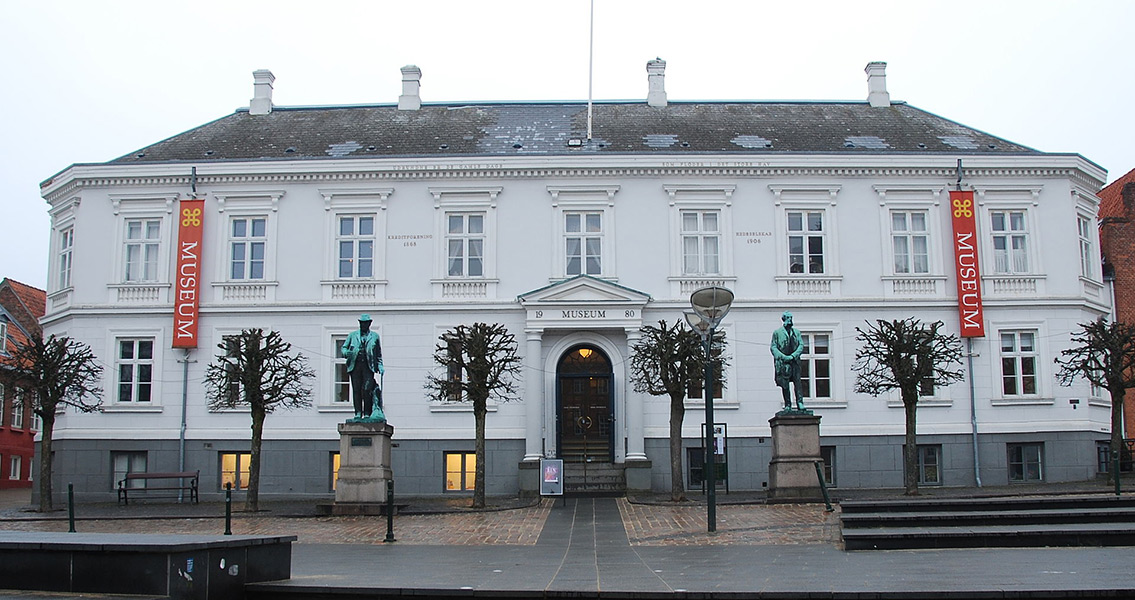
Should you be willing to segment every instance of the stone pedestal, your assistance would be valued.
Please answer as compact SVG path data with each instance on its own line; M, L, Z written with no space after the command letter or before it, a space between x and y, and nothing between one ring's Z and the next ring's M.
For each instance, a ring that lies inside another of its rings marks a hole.
M823 496L815 466L816 461L821 460L819 436L820 417L806 414L782 414L769 420L772 430L773 456L769 466L769 479L768 502L823 502Z
M387 490L392 481L391 458L391 438L395 428L387 423L352 423L346 422L338 425L340 436L340 462L334 504L332 508L332 514L379 514L386 503Z

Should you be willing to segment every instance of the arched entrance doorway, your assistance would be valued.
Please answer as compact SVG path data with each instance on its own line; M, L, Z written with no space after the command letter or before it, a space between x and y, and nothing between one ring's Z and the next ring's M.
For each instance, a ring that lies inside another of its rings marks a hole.
M584 344L570 348L561 358L557 366L557 442L558 456L568 462L613 462L614 448L613 374L611 361L604 352L595 346Z

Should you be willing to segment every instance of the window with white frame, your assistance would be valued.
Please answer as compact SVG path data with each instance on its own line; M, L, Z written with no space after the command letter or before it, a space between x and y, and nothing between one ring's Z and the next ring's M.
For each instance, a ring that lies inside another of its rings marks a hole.
M117 342L116 366L117 380L117 403L149 403L152 399L154 356L154 338L119 338Z
M111 451L111 458L113 478L111 484L112 489L117 489L122 483L122 487L135 488L144 488L146 481L137 479L127 482L125 476L130 473L147 473L147 451Z
M233 490L246 490L249 484L250 474L251 453L241 452L221 452L219 455L220 489L225 490L227 485L231 485Z
M1029 273L1027 210L991 210L990 214L994 263L994 274L1018 274Z
M804 348L800 358L800 367L802 394L806 400L832 400L832 355L831 342L832 336L830 332L800 332Z
M12 455L10 459L9 480L18 480L21 478L22 470L22 457L18 455Z
M1038 395L1037 380L1038 354L1037 345L1037 332L1033 330L1009 330L1000 332L1000 351L1002 378L1002 394L1007 397Z
M36 403L35 396L33 396L33 403L31 407L32 415L32 421L31 430L35 432L42 431L43 429L43 424L41 415L36 411Z
M0 319L0 354L8 354L7 333L8 323L2 319Z
M825 244L824 210L790 210L786 213L787 227L789 274L825 274Z
M1077 219L1080 256L1080 276L1087 278L1093 278L1096 271L1095 265L1099 262L1100 258L1095 252L1094 247L1094 229L1092 220L1080 214Z
M445 217L446 221L446 278L477 278L485 276L485 214L480 212L474 213L447 213Z
M926 274L930 273L928 211L918 210L891 210L890 216L894 274L898 275L919 274Z
M917 445L918 475L918 483L928 485L942 485L942 480L941 466L942 460L942 449L941 445Z
M1038 482L1044 480L1044 460L1043 443L1012 443L1007 445L1007 452L1008 478L1011 483L1024 482Z
M603 212L564 212L565 274L570 277L582 274L596 276L602 275Z
M374 278L375 242L375 215L339 215L336 238L338 251L338 279L367 279Z
M59 231L58 244L57 283L59 290L70 288L72 285L72 269L74 234L74 227L68 227Z
M229 254L230 260L229 279L234 280L261 280L265 278L265 264L267 233L267 218L261 216L233 217L230 222Z
M127 219L125 223L124 249L125 261L124 278L126 282L152 282L157 280L158 274L159 249L161 236L161 219Z
M14 429L24 429L24 412L25 392L17 388L12 401L10 427Z
M350 378L347 369L346 359L341 349L347 338L347 335L333 335L332 342L334 355L331 397L331 405L351 405L352 401L350 390Z
M720 212L715 210L682 210L681 215L682 275L717 275L721 273L721 241Z
M4 425L4 411L6 395L6 389L4 384L0 383L0 426Z

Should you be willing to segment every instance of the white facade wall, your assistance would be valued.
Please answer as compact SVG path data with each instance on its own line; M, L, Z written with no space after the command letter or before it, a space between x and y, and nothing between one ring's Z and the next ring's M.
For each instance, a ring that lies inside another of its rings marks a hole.
M369 312L383 340L387 415L406 448L432 441L472 440L474 423L468 410L427 400L423 386L439 334L456 325L478 321L503 323L515 336L526 366L517 401L497 405L488 420L490 440L515 442L528 460L555 450L555 364L574 343L592 343L614 363L615 459L653 459L656 487L665 485L668 456L649 454L668 435L668 400L637 395L627 377L628 343L639 326L682 318L691 290L709 283L728 286L738 297L723 326L729 339L728 388L716 411L737 444L770 436L768 419L781 407L767 344L783 310L792 310L799 329L831 334L832 398L813 402L824 438L877 441L903 434L903 410L897 396L876 398L854 393L855 328L877 318L943 319L949 331L958 332L948 192L954 184L954 158L782 156L750 161L722 155L678 162L666 157L339 160L216 164L198 167L198 197L206 199L199 348L189 352L186 422L189 446L237 444L250 436L247 412L208 412L201 377L223 336L251 326L279 330L314 366L312 409L270 415L264 437L269 441L337 444L336 423L350 416L349 406L333 403L333 337L355 330L358 313ZM976 191L987 337L973 340L973 387L977 428L1004 469L1003 437L1024 434L1038 440L1107 438L1110 404L1081 384L1066 389L1055 382L1053 362L1078 324L1108 313L1109 297L1098 269L1082 277L1076 215L1095 219L1098 168L1077 156L967 157L965 187ZM75 231L71 285L61 288L58 251L54 249L45 332L72 336L90 345L105 365L103 412L61 415L54 433L61 449L106 448L124 440L177 443L182 415L183 351L171 349L177 201L189 197L188 165L74 166L56 177L43 189L53 214L54 242L70 226ZM485 276L452 282L445 275L445 215L451 211L485 215ZM721 275L682 277L679 215L682 209L712 210L720 216ZM563 211L603 213L602 272L594 281L570 281L564 270ZM374 215L377 246L373 278L347 282L337 278L335 226L340 215ZM969 381L941 390L918 410L919 434L966 441L973 434ZM930 273L907 278L893 273L890 210L927 211ZM1036 331L1038 394L1006 398L1001 389L1000 330ZM117 402L116 339L151 338L156 342L151 402ZM824 213L825 274L813 277L789 272L786 214L792 210ZM229 282L229 226L240 216L266 219L264 279L251 283ZM1027 229L1027 273L1011 277L995 275L990 211L1023 212ZM138 219L159 221L157 271L150 283L126 283L125 224ZM696 447L701 423L701 401L690 400L683 434ZM1096 460L1090 450L1054 479L1091 477ZM563 310L605 310L603 318L563 319ZM419 493L441 493L425 481ZM97 468L79 459L74 469ZM211 472L215 464L187 466Z

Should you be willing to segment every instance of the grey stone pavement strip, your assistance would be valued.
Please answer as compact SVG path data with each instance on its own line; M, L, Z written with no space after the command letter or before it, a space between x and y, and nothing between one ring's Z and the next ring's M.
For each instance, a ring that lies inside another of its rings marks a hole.
M408 593L512 594L524 592L549 595L653 594L679 597L946 598L991 597L1135 597L1135 548L1050 548L876 551L848 552L840 549L838 515L824 512L822 505L721 504L718 508L718 533L705 532L705 504L633 503L626 499L545 500L510 510L396 516L396 544L383 544L385 517L284 517L279 507L268 513L234 515L234 534L295 534L300 542L293 545L292 579L267 585L312 590L359 586L393 595ZM209 533L223 529L223 518L175 515L183 509L132 504L126 511L113 506L79 507L96 516L76 524L81 532ZM0 506L0 530L67 531L66 512L47 520ZM191 509L202 515L215 514L216 506Z

